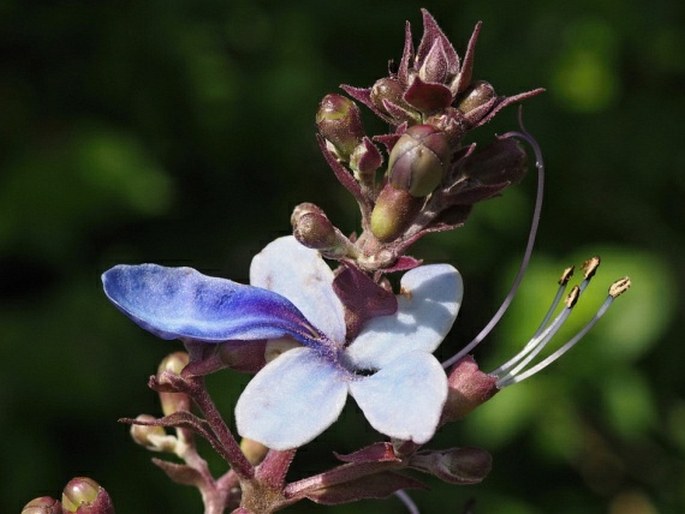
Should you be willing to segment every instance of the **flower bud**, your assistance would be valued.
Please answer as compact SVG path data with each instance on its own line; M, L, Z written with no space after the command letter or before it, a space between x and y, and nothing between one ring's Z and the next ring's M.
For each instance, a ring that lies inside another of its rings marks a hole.
M258 442L248 438L243 438L240 443L240 447L247 460L254 466L258 465L264 458L268 452L269 448Z
M412 196L421 197L429 195L440 184L449 162L451 153L445 134L430 125L414 125L409 128L399 139L390 153L388 165L388 182L397 189L408 191Z
M382 242L389 242L399 237L408 226L417 214L423 203L423 198L417 198L406 191L397 189L390 184L386 184L379 194L372 212L370 221L371 231L376 238Z
M334 146L340 158L347 160L354 149L361 141L364 135L359 108L353 101L341 95L335 94L328 94L322 100L316 115L316 123L320 134Z
M349 164L354 173L356 178L361 181L368 184L373 184L375 177L375 173L382 164L383 159L381 154L375 145L371 142L369 138L365 137L362 142L355 149L351 154Z
M179 411L189 411L191 404L189 396L184 393L160 392L159 395L162 408L164 415L167 416ZM157 378L162 385L164 383L163 374L165 371L176 375L180 375L183 369L189 362L189 355L185 352L175 352L166 356L161 362L158 368Z
M63 514L61 503L56 499L46 496L35 498L26 504L22 510L21 514Z
M370 93L370 98L373 105L383 113L388 114L383 102L385 100L397 105L401 106L405 103L402 98L403 94L403 87L397 79L389 77L385 77L376 81L372 87Z
M163 452L174 453L178 442L177 438L167 433L164 427L155 425L144 425L132 424L130 428L130 433L133 441L149 450ZM154 416L143 414L136 417L136 420L143 421L155 421Z
M453 367L448 376L448 396L443 411L442 421L453 421L463 418L478 406L488 400L499 391L496 385L497 377L482 372L475 361L471 356L466 356Z
M479 150L465 158L462 162L458 164L460 177L467 177L474 180L479 184L488 185L509 184L518 183L525 175L527 168L527 156L520 143L512 138L501 138L494 141L483 149Z
M77 477L68 482L63 491L62 498L63 514L114 514L114 508L112 504L111 499L105 489L92 479L85 477Z
M338 241L335 228L322 210L314 204L310 203L303 203L296 206L291 216L291 221L293 229L293 234L298 241L305 246L315 249L327 249L336 246Z
M481 80L479 81L475 81L463 94L462 98L457 104L458 109L466 115L471 112L484 106L491 102L496 96L494 88L490 83Z
M475 484L481 482L490 472L492 465L492 458L488 452L479 448L465 447L434 452L418 453L412 457L409 465L413 468L433 475L448 483L459 484Z

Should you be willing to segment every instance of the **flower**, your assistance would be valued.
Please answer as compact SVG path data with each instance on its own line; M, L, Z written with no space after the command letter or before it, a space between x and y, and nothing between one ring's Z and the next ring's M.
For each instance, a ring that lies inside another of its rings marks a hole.
M270 362L255 375L239 398L235 410L238 433L274 449L283 450L301 446L319 435L339 417L349 393L355 400L372 426L385 435L422 444L431 439L438 425L447 394L447 380L444 370L432 353L442 341L456 318L463 290L461 276L454 267L444 264L419 266L402 277L397 311L393 314L371 318L351 342L346 343L344 306L333 290L333 272L316 251L305 247L290 236L276 239L252 260L249 286L224 279L205 276L189 268L169 268L150 264L116 266L103 274L104 290L109 299L139 326L164 339L180 339L186 342L219 343L234 341L253 341L291 337L302 345L282 354Z

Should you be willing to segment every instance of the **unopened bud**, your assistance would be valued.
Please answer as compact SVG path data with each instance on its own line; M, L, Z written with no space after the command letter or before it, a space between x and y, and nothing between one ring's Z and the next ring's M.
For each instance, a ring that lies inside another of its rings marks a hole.
M158 368L157 378L160 384L165 384L163 374L165 372L180 375L182 371L189 362L189 355L185 352L175 352L166 356L161 362ZM189 396L184 393L160 392L159 395L163 413L167 416L180 411L189 411L191 404Z
M512 138L498 138L482 150L478 150L464 159L459 166L460 177L467 177L479 184L487 185L510 184L519 182L525 174L527 169L527 156L521 145Z
M130 428L130 433L133 440L138 444L152 451L174 453L178 442L177 438L167 433L164 427L156 425L146 425L132 424ZM156 420L152 415L143 414L136 417L136 421L141 421L150 422Z
M490 472L492 465L492 458L488 452L479 448L465 447L463 448L454 448L449 450L417 454L412 457L409 465L413 468L433 475L448 483L459 484L475 484L481 482Z
M268 452L269 448L258 442L248 438L243 438L240 443L240 447L247 460L254 466L258 465L264 458Z
M85 477L77 477L68 482L63 491L62 498L62 507L65 514L114 514L114 508L109 495L104 488L92 479Z
M390 77L384 77L375 82L370 91L370 97L372 102L375 107L385 114L388 114L383 102L385 100L400 106L405 105L402 96L404 92L402 86L398 80Z
M316 205L309 203L304 203L295 207L291 219L293 230L293 234L298 241L305 246L315 249L325 249L336 246L337 241L337 236L335 228L322 210Z
M369 139L365 137L362 142L355 148L350 157L349 164L357 179L363 182L372 184L375 177L375 173L382 164L383 160L381 153Z
M448 376L448 396L443 411L442 419L446 422L455 421L464 417L477 407L491 398L498 392L496 384L498 378L481 371L472 356L466 356L454 365Z
M354 149L361 141L364 135L359 108L353 101L341 95L335 94L328 94L322 100L316 115L316 124L321 135L334 146L341 159L347 160Z
M432 193L442 180L450 160L450 149L447 138L441 131L430 125L415 125L410 127L398 140L390 153L388 165L388 182L397 189L408 191L413 197L424 197Z
M486 105L496 97L496 93L493 86L489 83L485 81L475 81L463 94L462 99L456 104L459 110L466 115Z
M47 496L35 498L23 507L21 514L62 514L63 512L61 504L58 500Z
M386 186L381 190L371 215L370 225L372 234L381 242L389 242L399 237L409 225L419 211L423 203L423 199L414 197L406 191L395 189L391 184L386 184Z

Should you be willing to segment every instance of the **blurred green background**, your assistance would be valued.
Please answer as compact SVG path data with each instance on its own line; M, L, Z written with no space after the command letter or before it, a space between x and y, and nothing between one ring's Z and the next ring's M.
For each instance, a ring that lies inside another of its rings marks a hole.
M476 20L484 20L474 73L507 95L542 85L548 92L526 104L525 122L541 143L548 166L548 186L537 250L523 288L504 322L475 355L489 370L522 346L544 314L560 269L598 252L605 260L598 277L569 323L567 335L578 329L603 300L606 284L627 273L635 284L580 346L544 374L504 391L463 422L446 427L435 440L434 447L479 445L495 454L490 478L477 487L449 486L428 478L431 490L412 493L424 513L459 512L469 497L477 500L477 513L676 513L685 511L685 353L677 322L682 319L685 165L682 125L685 114L685 5L677 0L545 2L381 0L264 2L187 0L31 2L8 0L0 3L0 363L0 504L3 512L17 512L32 496L57 494L72 475L89 475L108 487L119 512L129 514L202 512L196 491L169 483L116 419L159 409L145 382L163 356L180 345L155 339L129 322L106 302L99 287L99 273L120 261L188 264L211 273L246 281L250 259L268 240L289 231L289 212L298 201L315 201L345 231L355 230L358 219L353 202L336 183L315 146L313 119L319 99L342 83L365 86L384 74L388 57L399 59L406 18L420 35L420 6L429 8L461 53ZM534 194L533 177L479 208L463 230L427 239L415 252L424 258L458 265L467 282L464 305L454 329L440 350L445 358L475 335L489 318L508 287L524 245ZM332 463L331 450L346 452L375 437L351 405L340 423L299 454L293 469L299 476ZM210 378L218 403L228 415L247 376L227 372ZM333 512L404 513L395 499L329 509ZM477 132L482 138L516 127L514 107ZM323 512L325 508L302 502L291 512ZM368 131L378 133L383 128L368 116Z

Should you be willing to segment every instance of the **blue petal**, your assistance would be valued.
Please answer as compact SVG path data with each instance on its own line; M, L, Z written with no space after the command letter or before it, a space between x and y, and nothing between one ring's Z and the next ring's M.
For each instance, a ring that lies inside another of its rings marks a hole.
M292 303L278 294L260 288L244 285L225 279L204 276L195 270L187 267L172 268L151 264L136 265L118 265L104 273L102 277L105 294L124 313L141 327L164 339L177 339L210 342L221 342L229 340L256 340L290 336L307 345L317 345L321 337L315 329Z
M334 274L317 251L304 246L291 235L277 239L270 243L258 254L253 258L250 270L250 284L284 295L305 315L308 320L331 339L341 345L345 340L345 331L344 311L341 301L335 293L332 286Z
M397 295L398 309L395 314L371 319L347 349L347 356L352 364L359 368L383 368L387 363L408 352L418 350L430 353L436 349L450 330L459 310L463 293L463 285L461 276L455 268L446 264L437 264L418 267L406 273L401 280L401 293Z
M237 430L240 435L257 441L272 449L285 450L302 446L320 434L338 418L345 404L348 392L348 375L332 361L321 357L317 350L301 347L290 350L279 356L257 373L244 390L237 403L235 411Z
M351 383L350 392L372 426L380 432L391 437L423 444L431 439L438 425L446 398L448 389L446 375L440 363L430 354L420 351L414 351L401 356L373 375Z

